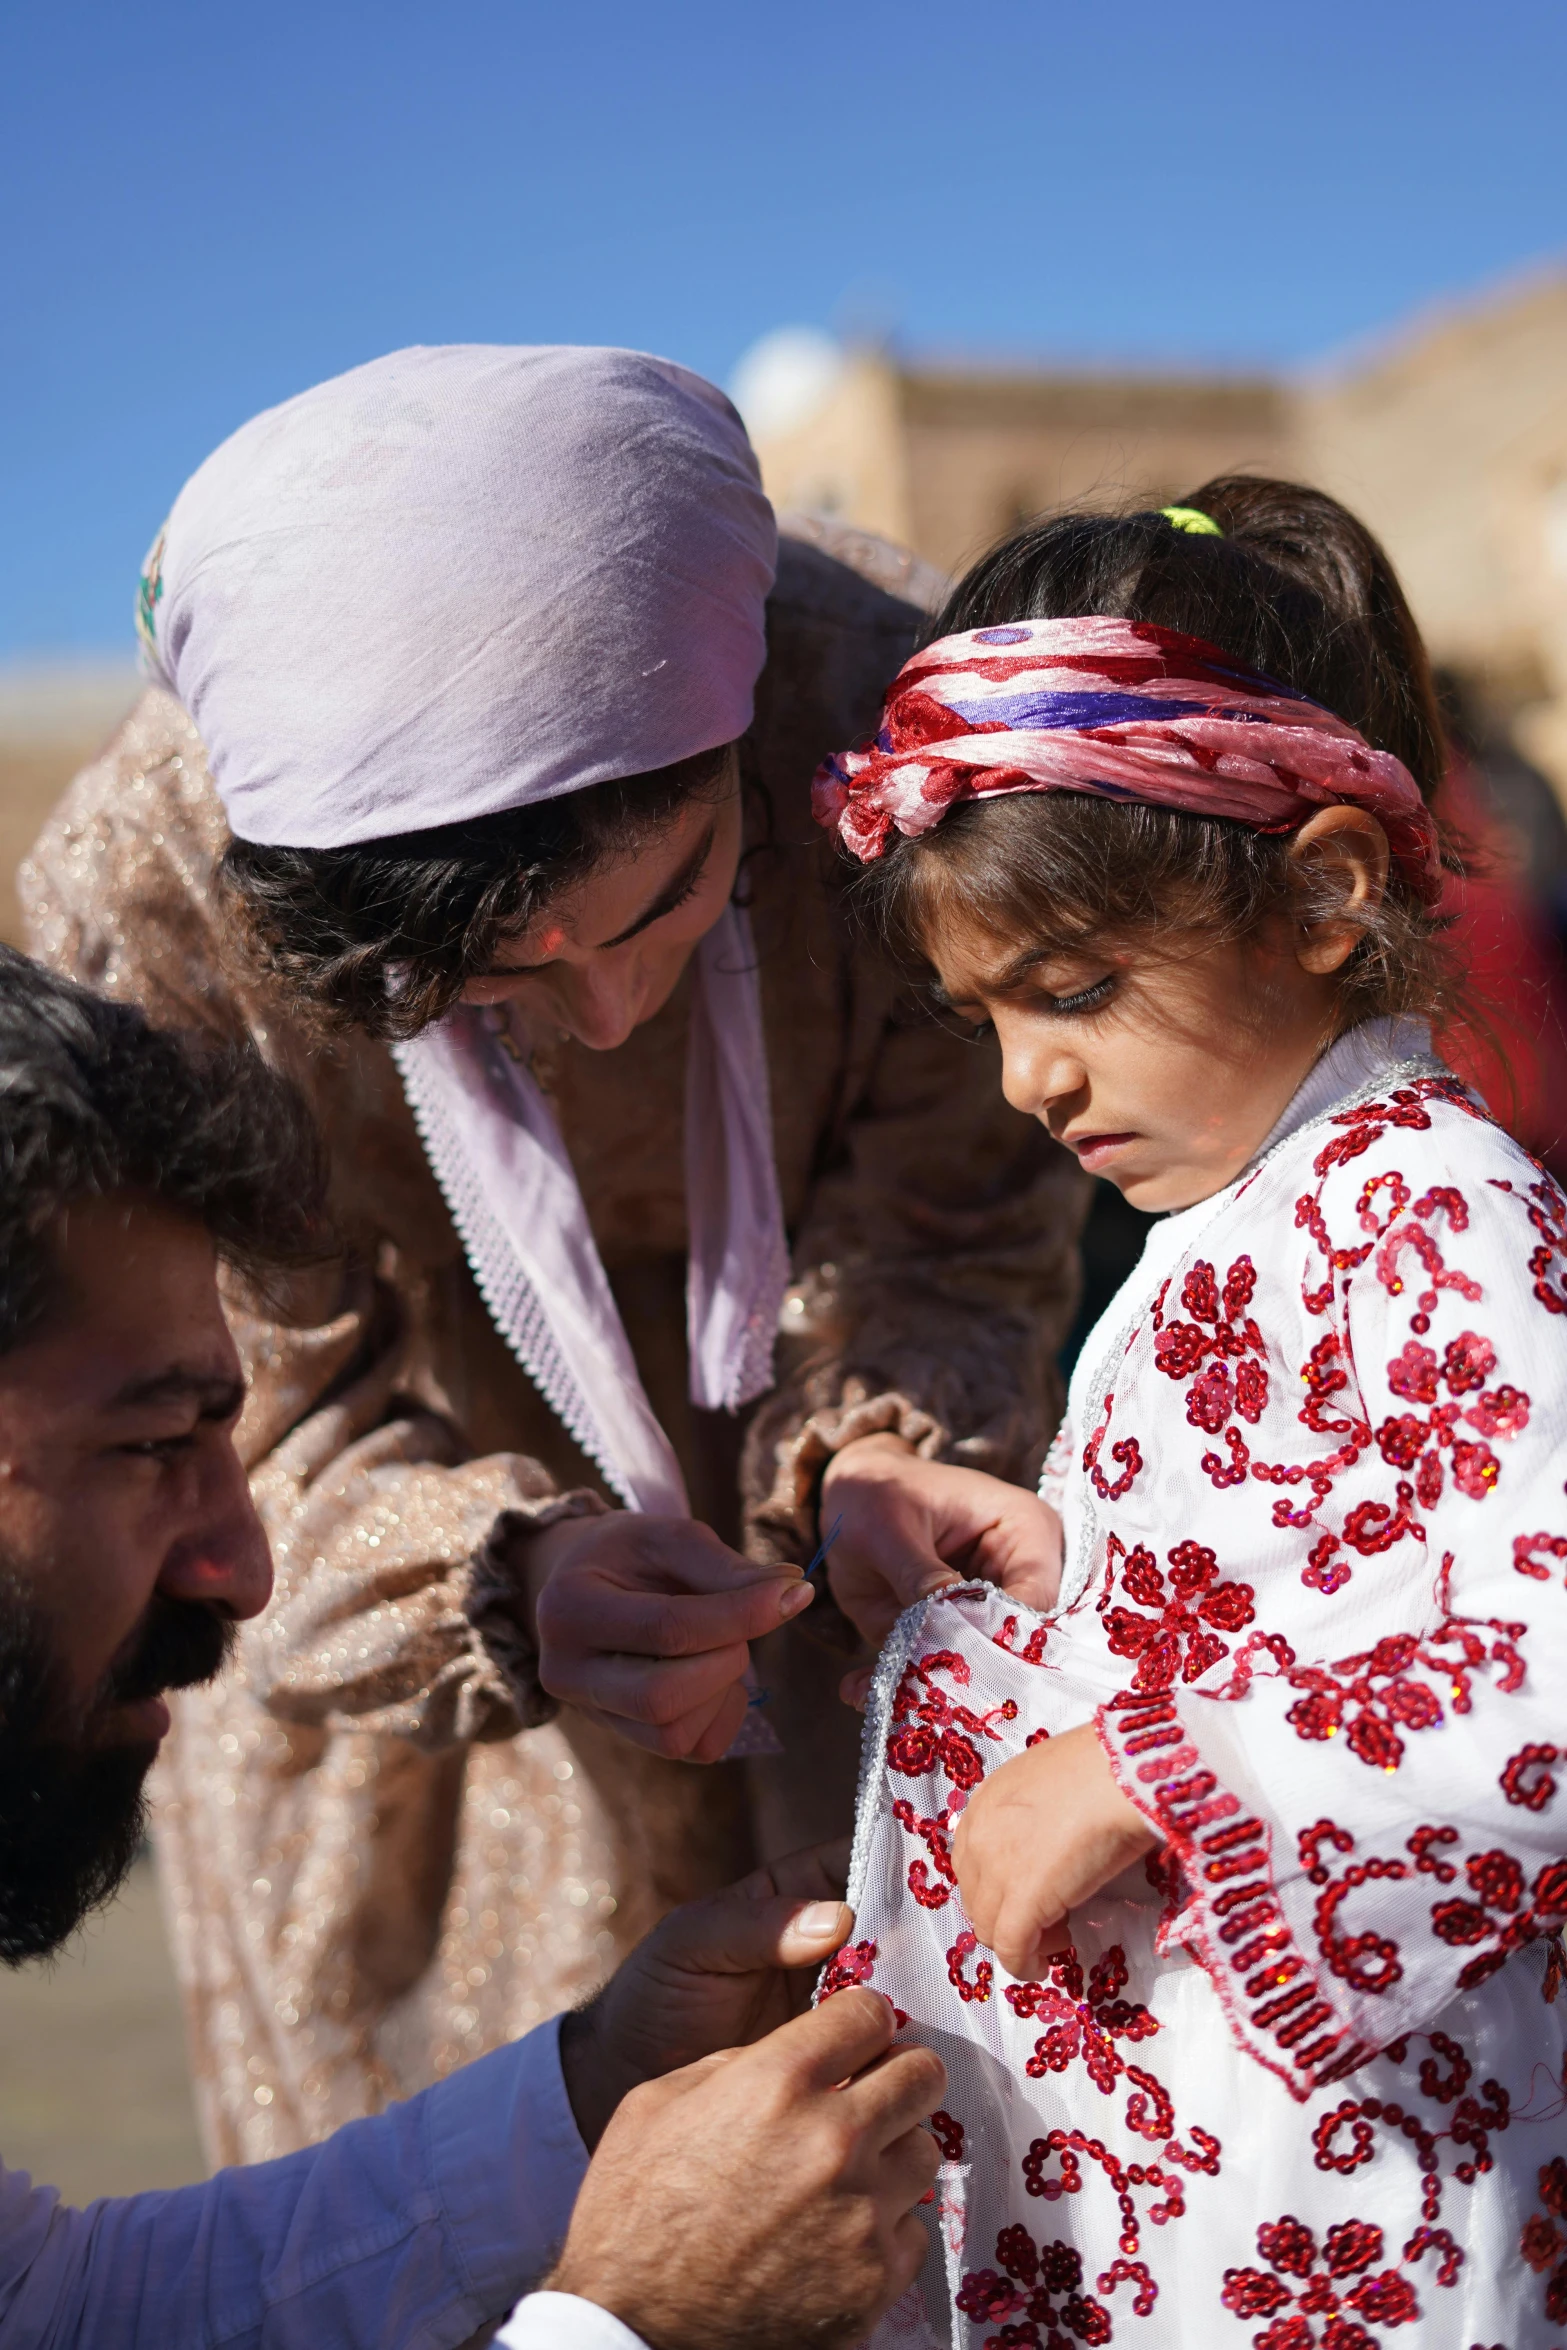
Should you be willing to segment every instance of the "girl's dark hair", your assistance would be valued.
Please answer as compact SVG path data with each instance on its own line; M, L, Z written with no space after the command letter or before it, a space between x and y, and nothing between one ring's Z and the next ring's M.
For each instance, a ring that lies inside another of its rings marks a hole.
M933 638L1023 619L1105 615L1158 624L1208 641L1248 668L1304 691L1406 764L1429 804L1447 765L1442 725L1426 651L1391 564L1375 538L1327 494L1281 480L1233 475L1215 478L1180 501L1217 523L1222 536L1183 531L1158 511L1063 514L1025 526L981 559L960 582L929 632ZM1263 835L1237 821L1053 791L964 803L917 840L897 835L858 886L890 935L921 950L934 923L958 911L1000 932L1063 947L1131 937L1157 927L1242 939L1286 909L1305 921L1318 909L1303 901L1286 836ZM1341 975L1341 1026L1375 1013L1447 1014L1458 989L1440 924L1396 873Z
M358 1029L387 1039L412 1036L452 1007L468 980L493 965L502 940L526 930L552 898L588 877L607 857L635 851L693 800L721 797L728 785L731 746L721 746L652 772L604 782L543 802L471 820L337 849L297 849L231 841L219 868L232 920L252 963L274 978L325 1029Z

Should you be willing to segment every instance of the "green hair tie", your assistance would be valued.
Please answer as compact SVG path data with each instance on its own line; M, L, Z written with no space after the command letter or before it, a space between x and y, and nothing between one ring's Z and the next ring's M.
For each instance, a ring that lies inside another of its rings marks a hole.
M1162 516L1177 530L1193 535L1205 535L1224 536L1222 528L1208 515L1195 508L1184 506L1170 506L1160 510Z

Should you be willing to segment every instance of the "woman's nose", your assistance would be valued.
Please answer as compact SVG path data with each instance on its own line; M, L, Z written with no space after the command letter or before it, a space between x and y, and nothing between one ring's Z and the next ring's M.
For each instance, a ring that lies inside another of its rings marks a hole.
M624 1043L638 1024L644 993L637 964L629 956L624 963L599 962L591 969L573 970L562 975L555 992L560 1022L575 1039L590 1050L605 1051Z

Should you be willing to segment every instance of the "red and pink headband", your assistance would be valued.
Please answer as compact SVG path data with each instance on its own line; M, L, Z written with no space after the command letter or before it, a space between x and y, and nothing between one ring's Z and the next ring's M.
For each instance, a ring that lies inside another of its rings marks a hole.
M1393 860L1424 901L1435 902L1443 885L1435 823L1408 768L1325 708L1277 681L1249 673L1204 641L1148 624L1094 617L1013 622L944 638L910 658L888 692L880 731L869 748L838 754L817 770L813 793L814 814L865 863L881 857L892 831L921 836L964 800L1061 789L1230 818L1267 833L1294 830L1323 805L1354 804L1370 810L1387 831Z

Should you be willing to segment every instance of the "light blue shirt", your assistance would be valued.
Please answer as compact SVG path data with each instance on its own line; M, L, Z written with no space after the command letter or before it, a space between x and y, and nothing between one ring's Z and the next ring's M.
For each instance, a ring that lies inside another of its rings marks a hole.
M452 2350L502 2314L544 2274L561 2244L587 2160L561 2081L555 2021L380 2116L348 2125L319 2146L270 2163L224 2171L204 2184L67 2209L52 2188L32 2186L26 2174L0 2171L0 2346L8 2350L341 2350ZM596 2306L546 2294L522 2303L512 2322L563 2319L578 2331L522 2332L515 2339L619 2346L636 2339Z

